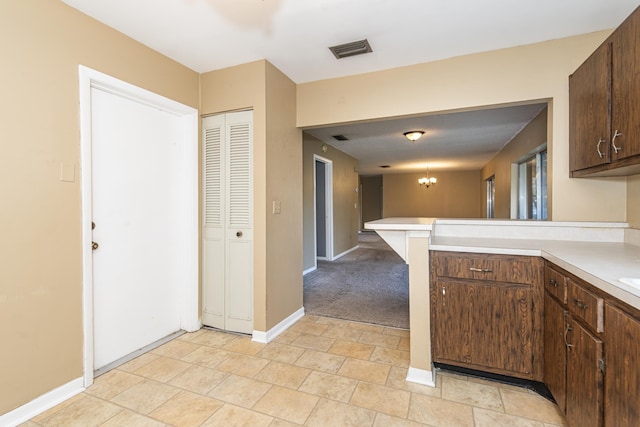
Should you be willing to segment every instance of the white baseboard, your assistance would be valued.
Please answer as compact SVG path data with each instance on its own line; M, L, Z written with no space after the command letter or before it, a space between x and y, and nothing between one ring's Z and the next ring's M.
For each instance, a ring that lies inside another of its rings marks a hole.
M359 249L359 245L357 245L339 254L334 257L333 260L334 261L351 252L355 250Z
M0 426L14 427L29 420L34 417L64 401L80 393L84 390L84 379L81 377L72 381L46 393L39 397L7 413L0 416Z
M406 381L412 382L433 387L436 387L436 375L435 370L425 370L409 367L406 379Z
M303 276L304 276L316 270L317 270L317 265L312 267L311 267L308 269L303 271Z
M270 342L304 316L304 307L302 307L279 323L274 327L268 331L264 332L260 331L253 331L252 337L252 341L266 344Z

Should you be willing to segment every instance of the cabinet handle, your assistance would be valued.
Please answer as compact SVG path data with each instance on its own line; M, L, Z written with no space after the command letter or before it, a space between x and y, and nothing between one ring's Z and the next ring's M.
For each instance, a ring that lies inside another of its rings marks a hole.
M567 336L568 332L573 331L573 330L567 322L564 334L564 339L565 345L569 351L574 345L573 344L569 344L567 338Z
M484 273L493 272L493 270L489 269L484 269L472 267L470 267L469 270L473 272L480 272Z
M600 138L597 144L597 151L599 158L603 158L604 157L604 153L600 151L600 146L604 141L605 143L605 139L601 138Z
M553 279L549 279L549 284L555 287L557 287L558 286L557 281Z
M617 130L616 130L613 136L612 141L612 146L616 154L621 150L622 146L619 147L615 145L615 141L618 136L622 136L622 133Z
M584 310L589 306L580 300L576 298L574 298L573 301L576 306L581 309Z
M442 306L445 307L446 307L446 289L443 285L442 290Z

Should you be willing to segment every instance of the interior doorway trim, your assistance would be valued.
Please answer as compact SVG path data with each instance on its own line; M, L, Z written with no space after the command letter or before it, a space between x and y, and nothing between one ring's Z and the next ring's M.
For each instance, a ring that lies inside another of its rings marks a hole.
M325 177L324 188L325 210L324 214L326 218L325 231L325 237L326 246L325 250L326 256L320 258L331 261L334 260L333 217L333 206L332 173L333 165L331 160L314 154L313 170L314 188L314 256L315 267L317 268L318 251L317 250L318 235L317 224L318 215L317 208L317 193L318 189L317 176L317 162L322 162L325 166Z
M146 104L178 116L182 127L182 138L178 141L179 155L177 159L177 185L181 190L182 200L181 231L183 235L181 257L176 260L182 282L180 289L180 328L187 331L193 331L199 329L198 288L199 283L198 226L198 113L196 109L169 99L84 66L80 65L79 70L81 172L82 220L82 255L83 271L82 276L83 298L83 373L84 387L91 385L94 377L93 288L92 233L91 227L92 215L92 186L91 89L96 88Z

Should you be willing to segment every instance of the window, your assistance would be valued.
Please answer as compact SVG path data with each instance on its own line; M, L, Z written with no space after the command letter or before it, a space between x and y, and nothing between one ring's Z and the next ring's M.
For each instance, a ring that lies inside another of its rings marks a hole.
M486 209L486 218L494 218L495 216L494 206L495 200L495 176L492 176L485 181L486 185L486 202L487 200Z
M547 153L546 148L533 155L518 164L518 219L534 219L543 220L547 219Z

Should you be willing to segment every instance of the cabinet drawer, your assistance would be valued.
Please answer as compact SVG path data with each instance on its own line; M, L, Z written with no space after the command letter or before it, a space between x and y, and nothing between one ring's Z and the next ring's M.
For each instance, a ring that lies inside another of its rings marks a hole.
M546 265L545 270L545 278L544 282L546 291L558 299L561 303L566 304L567 302L567 288L565 280L565 275L553 269Z
M598 297L581 286L575 281L567 277L567 300L569 311L576 317L581 319L594 330L599 333L604 331L604 324L603 315L604 303L603 299Z
M446 277L505 282L527 284L531 284L535 277L539 277L539 275L534 273L534 269L531 257L520 256L480 254L462 253L449 253L435 252L435 257L436 275L439 277Z

